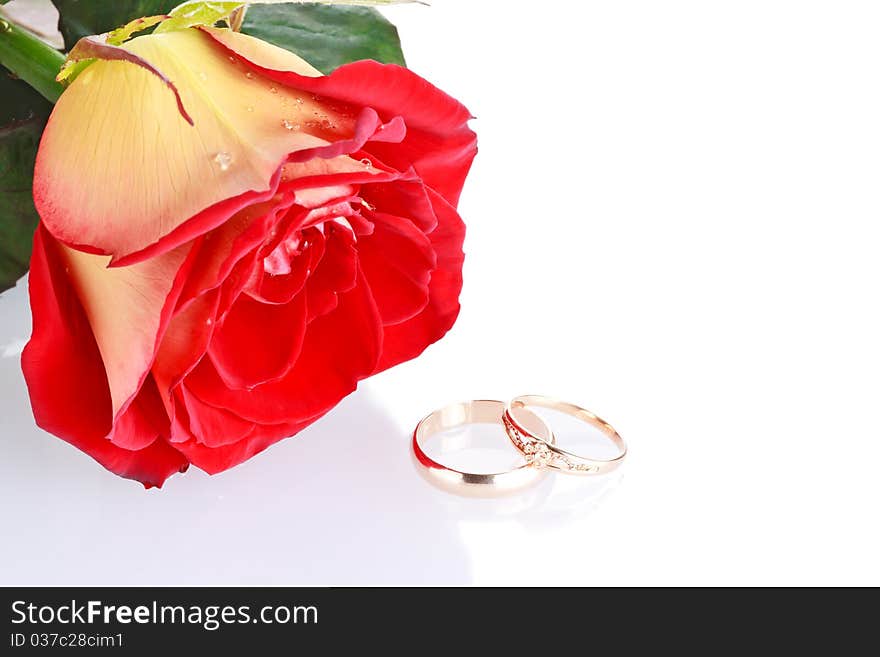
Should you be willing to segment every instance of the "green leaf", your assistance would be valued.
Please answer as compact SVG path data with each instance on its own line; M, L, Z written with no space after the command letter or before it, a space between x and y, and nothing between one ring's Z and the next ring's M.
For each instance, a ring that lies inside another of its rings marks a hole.
M314 0L310 3L303 0L252 0L246 3L240 0L190 0L181 4L169 13L171 17L156 28L157 33L165 32L203 25L212 26L223 20L232 27L236 22L232 15L238 12L242 12L250 5L291 4L355 5L365 6L374 5L408 4L421 0ZM237 26L232 28L239 30Z
M64 38L66 49L70 49L84 36L106 33L127 24L131 21L142 17L168 13L179 4L179 0L112 0L108 1L86 0L52 0L60 13L59 28Z
M24 82L10 78L5 69L0 68L0 95L4 100L0 113L0 291L10 288L28 270L33 236L38 220L32 197L33 167L39 141L51 105Z
M32 199L32 182L34 161L43 126L42 122L33 119L27 122L0 129L0 291L13 287L18 279L27 272L31 255L33 234L39 220Z
M362 59L373 59L380 62L406 65L396 28L375 9L367 7L297 3L293 4L259 4L248 7L241 32L259 38L296 53L324 74L329 73L341 65Z

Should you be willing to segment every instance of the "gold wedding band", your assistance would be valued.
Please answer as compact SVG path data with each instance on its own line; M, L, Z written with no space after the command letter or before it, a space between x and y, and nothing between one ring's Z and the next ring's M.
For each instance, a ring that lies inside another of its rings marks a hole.
M611 425L588 410L576 405L540 395L524 395L515 398L508 403L503 412L503 421L509 437L515 446L533 462L545 467L567 473L580 474L601 474L609 472L620 465L627 453L626 443ZM562 412L586 423L598 429L609 438L619 450L619 454L611 459L596 459L578 455L560 448L553 442L547 441L529 428L524 420L531 424L534 414L528 411L528 407L540 407Z
M415 457L423 472L431 482L448 491L460 494L480 496L495 496L517 491L534 483L545 474L541 464L532 459L527 459L523 465L509 471L489 474L463 472L444 465L429 457L422 449L422 442L434 434L470 424L503 424L504 402L493 400L475 400L467 402L455 403L435 411L420 421L414 432L412 444ZM555 436L543 420L525 408L518 412L517 422L528 431L528 435L536 437L542 444L551 445L555 444Z
M604 474L617 468L627 455L626 443L611 425L588 410L570 403L539 395L522 395L506 403L493 400L477 400L452 404L430 414L419 423L414 431L412 445L417 462L422 468L422 473L433 483L450 492L482 496L495 496L517 491L535 482L548 470L574 474ZM432 435L469 424L502 424L511 442L526 459L524 464L510 471L488 474L463 472L444 465L429 457L422 448L422 442ZM611 459L601 459L584 456L560 448L556 443L556 436L543 419L528 407L552 409L569 415L601 431L618 448L619 453Z

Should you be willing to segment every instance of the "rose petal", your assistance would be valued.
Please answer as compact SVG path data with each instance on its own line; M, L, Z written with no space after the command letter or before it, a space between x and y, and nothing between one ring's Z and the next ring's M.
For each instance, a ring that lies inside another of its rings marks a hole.
M189 441L195 441L196 439L190 428L190 420L186 405L183 400L182 389L179 385L173 390L171 401L172 410L170 414L171 420L171 434L169 441L175 449L179 449L181 443Z
M383 128L374 111L368 108L363 110L352 130L345 121L344 128L333 124L333 129L309 128L320 133L322 138L310 136L310 146L293 151L281 162L269 181L269 189L264 192L251 191L218 203L186 221L154 243L142 249L123 256L113 256L113 266L121 266L137 262L164 252L176 245L185 243L216 227L235 213L244 209L250 204L262 203L272 198L278 191L299 190L296 201L313 206L324 203L328 200L353 194L352 183L387 181L400 178L413 179L412 168L403 173L377 165L368 168L361 163L362 171L355 173L346 171L325 175L311 176L304 180L284 181L286 164L300 164L323 159L336 159L352 152L358 151ZM91 252L93 247L79 247ZM353 135L345 136L352 131Z
M429 301L429 285L432 270L436 267L436 257L430 239L409 220L382 213L374 212L369 215L374 224L373 234L358 239L357 249L360 265L370 287L385 326L396 324L411 318L425 308Z
M221 226L206 234L198 245L198 251L194 254L196 259L181 295L178 306L183 306L207 291L220 286L227 280L235 265L251 251L263 243L272 226L276 224L293 203L293 195L289 194L285 196L278 195L268 202L248 207L235 215Z
M196 441L208 447L218 447L235 443L241 440L253 431L254 423L245 420L222 409L216 408L204 403L183 384L180 389L182 399L187 409L187 415L189 419L189 427Z
M316 228L312 227L302 231L299 248L300 254L289 259L286 264L290 271L286 274L280 275L274 275L266 267L264 262L264 275L260 277L254 289L247 291L250 295L264 303L277 304L289 303L304 287L309 276L323 257L325 240L323 233Z
M190 250L189 246L180 247L160 257L129 267L108 269L109 257L83 253L59 244L59 253L91 327L103 361L112 401L113 416L117 417L137 393L153 362L162 334L174 307L186 273L182 267Z
M45 131L37 159L34 188L36 206L49 231L61 241L86 250L113 255L117 262L138 253L140 259L167 250L215 227L247 205L272 198L280 167L291 153L328 144L329 140L352 138L355 120L338 114L304 94L255 75L240 63L230 62L228 52L203 32L193 29L137 38L124 47L148 61L176 84L196 126L192 127L181 117L163 81L143 69L121 62L96 61L72 83L57 103ZM287 130L284 121L304 123L316 113L337 127L331 131ZM307 76L320 74L293 53L276 49L286 65Z
M401 116L406 126L406 137L401 144L384 144L377 141L370 142L369 151L376 154L392 167L402 171L412 165L426 184L436 190L453 205L457 205L463 183L476 152L476 135L466 126L471 114L463 105L411 71L395 65L383 65L371 60L359 61L339 67L328 76L306 77L285 61L268 53L256 43L228 30L202 29L235 56L241 57L252 70L285 86L313 93L357 107L372 107L385 119Z
M339 296L339 304L332 312L316 319L309 326L301 353L294 367L283 379L262 385L252 391L227 389L209 361L203 360L187 379L187 386L205 402L260 424L276 424L288 422L304 422L327 411L356 388L357 382L375 369L382 342L381 320L364 278L359 275L357 286Z
M403 323L385 327L383 349L376 371L381 371L420 355L428 346L441 338L453 325L459 313L459 297L462 286L462 266L464 259L462 248L466 228L454 208L437 193L429 190L429 195L439 220L437 228L428 235L437 256L437 262L430 281L430 302L421 313Z
M368 151L380 158L389 166L398 169L411 165L425 184L439 193L454 206L457 206L463 185L477 152L476 143L476 134L467 129L451 134L439 134L426 130L409 129L406 141L400 144L390 145L378 143L370 143Z
M120 448L105 438L113 425L110 396L99 352L86 316L64 272L64 264L54 240L41 225L35 236L29 283L34 325L33 335L22 355L22 367L28 386L34 414L39 426L82 450L117 475L142 482L146 486L160 486L172 474L186 469L188 460L164 441L156 441L144 449L132 450Z
M315 318L330 312L337 306L339 295L349 290L356 284L358 276L357 257L354 236L351 231L329 221L324 226L325 252L306 283L306 292L308 299L308 321L312 322Z
M165 410L155 382L152 376L148 376L140 390L133 401L117 420L108 438L112 442L120 447L130 450L138 450L146 448L158 439L165 438L170 434L168 417Z
M306 162L315 158L329 159L361 150L367 142L377 137L377 141L386 142L393 140L399 141L405 136L402 120L398 119L391 124L384 125L375 110L369 107L364 107L359 113L352 133L350 137L339 139L339 135L324 135L325 138L336 137L333 141L321 145L317 145L292 152L288 157L288 162ZM386 129L392 125L397 129Z
M173 418L174 410L171 406L171 392L196 365L206 352L213 333L217 315L220 296L220 290L216 289L202 295L173 317L162 338L152 369L152 373L169 416Z
M311 419L305 422L297 423L286 423L274 425L254 425L249 434L236 442L225 445L211 446L192 440L176 445L187 457L195 465L209 474L215 474L226 470L242 463L280 440L295 434L314 420Z
M283 377L293 366L301 350L306 330L307 307L305 294L299 294L288 304L274 305L266 304L246 295L240 296L215 333L208 349L208 353L219 375L226 385L234 389L247 389Z
M412 182L396 181L392 183L371 184L365 185L361 188L360 194L375 211L395 216L408 218L424 233L429 233L437 227L437 218L424 184L420 181Z
M67 67L88 60L96 60L108 61L113 60L125 62L139 66L156 76L168 87L170 92L174 94L179 113L191 126L194 122L187 112L175 84L147 61L126 49L108 42L111 33L97 35L91 35L80 38L74 46L68 53L66 61L57 79L66 79L70 71ZM162 17L152 17L158 21ZM144 29L150 26L143 23Z

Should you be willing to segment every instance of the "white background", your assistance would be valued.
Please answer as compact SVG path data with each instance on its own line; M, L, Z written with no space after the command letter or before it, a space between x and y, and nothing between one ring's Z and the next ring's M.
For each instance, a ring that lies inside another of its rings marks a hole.
M24 286L0 297L0 584L880 584L878 509L880 498L878 239L880 160L880 7L876 2L782 1L475 2L435 0L432 7L404 6L386 10L400 29L411 67L466 103L475 115L481 150L460 207L469 227L462 315L452 333L420 358L373 379L322 421L232 471L211 478L193 469L154 491L112 476L79 451L34 428L17 355L30 327ZM503 500L463 500L434 489L418 476L409 456L408 437L419 417L447 402L476 397L505 398L523 392L549 393L584 404L612 422L630 443L631 455L619 474L594 479L551 477L529 493Z

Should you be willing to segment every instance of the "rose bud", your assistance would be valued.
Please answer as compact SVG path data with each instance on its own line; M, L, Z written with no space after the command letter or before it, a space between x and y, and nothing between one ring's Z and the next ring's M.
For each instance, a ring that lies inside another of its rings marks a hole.
M164 76L125 61L97 61L84 70L61 96L46 127L36 162L34 197L42 221L36 233L30 278L33 334L21 360L39 426L80 448L116 474L156 487L191 463L211 474L230 468L321 417L370 375L416 356L451 329L459 310L464 226L455 208L476 148L475 134L466 126L471 114L461 104L405 68L360 60L324 76L293 53L233 31L203 28L138 37L122 46Z

